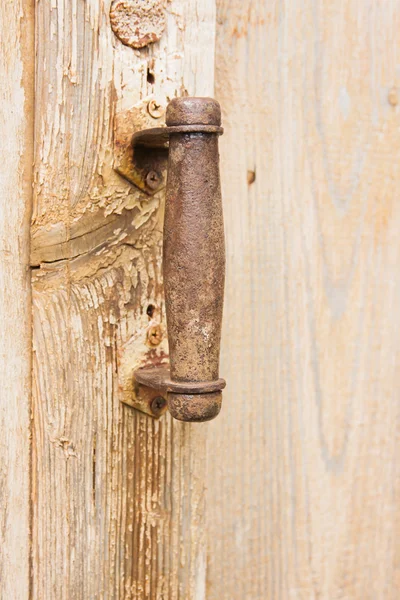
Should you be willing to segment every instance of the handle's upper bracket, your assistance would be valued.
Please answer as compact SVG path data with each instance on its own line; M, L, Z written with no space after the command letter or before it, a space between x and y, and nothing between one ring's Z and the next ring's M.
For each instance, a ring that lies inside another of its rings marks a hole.
M195 132L216 133L223 134L223 128L215 126L193 125L174 127L161 126L155 127L149 127L162 119L151 117L148 107L151 101L146 100L126 111L117 115L114 140L114 168L120 175L150 196L162 190L166 184L166 174L168 158L168 145L170 133ZM134 131L135 126L138 130Z

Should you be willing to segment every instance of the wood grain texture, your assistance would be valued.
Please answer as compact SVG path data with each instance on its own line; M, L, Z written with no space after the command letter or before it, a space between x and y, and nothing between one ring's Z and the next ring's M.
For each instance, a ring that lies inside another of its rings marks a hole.
M30 1L12 0L0 4L0 87L1 91L0 134L2 140L0 154L0 414L0 598L22 600L28 599L30 575L29 569L30 485L29 471L30 463L31 314L29 260L29 228L32 199L33 113L33 9Z
M164 320L161 271L162 192L151 198L129 185L113 171L113 132L115 115L154 93L162 101L186 93L201 95L213 94L215 10L212 0L166 2L166 30L160 42L139 51L124 46L113 34L109 22L110 1L86 0L38 1L36 13L36 151L34 216L32 226L32 250L34 307L33 482L33 597L39 600L110 599L201 600L205 597L204 462L205 428L175 423L168 417L156 421L121 404L127 365L138 366L145 357L150 360L167 349L165 340L155 351L146 345L148 327ZM155 308L151 317L146 312L150 304Z
M400 594L400 438L399 434L400 288L400 174L399 113L400 5L399 1L240 1L217 0L216 96L223 106L225 134L221 139L223 197L225 201L228 273L221 373L229 382L220 417L209 426L207 600L323 599L328 600L396 600Z

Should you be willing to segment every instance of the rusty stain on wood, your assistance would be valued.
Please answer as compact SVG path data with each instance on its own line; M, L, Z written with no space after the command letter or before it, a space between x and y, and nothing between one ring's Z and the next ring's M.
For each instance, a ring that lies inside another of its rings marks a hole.
M248 185L250 185L254 183L256 179L256 174L255 170L248 170L247 173L247 181Z

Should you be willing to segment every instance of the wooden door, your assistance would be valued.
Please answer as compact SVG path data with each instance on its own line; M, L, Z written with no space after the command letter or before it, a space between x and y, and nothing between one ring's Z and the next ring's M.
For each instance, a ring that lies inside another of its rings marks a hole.
M11 0L0 5L1 156L0 173L0 522L0 598L22 600L311 600L396 600L400 593L398 536L400 531L399 410L400 238L399 49L400 1L188 0L37 0ZM119 129L127 114L134 127L163 120L146 106L154 98L163 110L169 98L186 94L215 96L221 102L225 132L220 144L227 247L227 275L221 373L228 381L222 412L212 424L182 424L165 415L158 421L122 403L129 395L132 369L144 359L167 353L161 262L164 191L149 197L116 173Z
M227 293L221 370L229 383L222 414L208 429L210 462L207 476L208 600L335 600L394 600L400 597L400 420L400 267L400 107L399 36L400 2L358 1L242 1L217 1L216 96L223 106L225 131L221 145L228 264Z

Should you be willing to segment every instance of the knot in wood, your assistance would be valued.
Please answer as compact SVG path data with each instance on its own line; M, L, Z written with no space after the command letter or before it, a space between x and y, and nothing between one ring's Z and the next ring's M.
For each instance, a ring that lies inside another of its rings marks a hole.
M112 29L114 33L121 41L125 45L135 48L141 48L160 39L165 27L165 13L163 0L113 0L110 11L110 20Z

